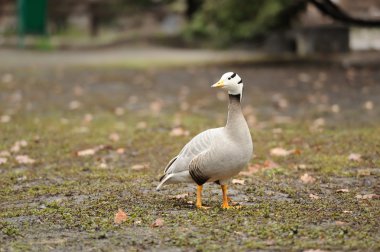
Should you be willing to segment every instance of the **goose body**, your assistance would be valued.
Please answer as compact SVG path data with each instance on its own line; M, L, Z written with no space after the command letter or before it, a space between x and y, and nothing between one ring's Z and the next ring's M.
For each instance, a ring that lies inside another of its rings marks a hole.
M210 129L202 132L197 135L185 145L178 155L171 160L166 167L157 189L158 190L165 184L179 183L184 182L190 183L194 182L198 185L197 206L201 208L200 197L200 193L202 189L202 185L207 182L215 182L221 185L223 190L223 196L226 192L226 186L230 178L238 174L250 160L252 156L253 146L250 132L247 124L242 112L241 105L242 90L243 84L241 78L234 73L230 72L223 75L220 81L212 86L215 87L225 87L229 88L229 101L227 122L225 127ZM223 202L224 207L228 208L228 202Z

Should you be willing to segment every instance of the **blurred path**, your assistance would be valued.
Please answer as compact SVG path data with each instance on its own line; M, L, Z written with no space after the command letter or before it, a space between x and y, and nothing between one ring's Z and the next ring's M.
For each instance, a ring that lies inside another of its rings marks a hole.
M245 61L260 57L257 53L250 51L236 50L220 51L216 51L200 49L175 49L155 47L141 48L127 48L115 48L98 50L78 51L59 51L47 52L11 49L0 49L0 67L44 66L93 65L114 65L138 67L168 65L170 66L180 64L215 63L235 61Z
M136 68L185 65L194 64L214 64L238 62L239 63L264 63L289 62L302 62L324 64L328 63L346 66L363 66L380 65L380 52L357 52L344 55L324 55L309 57L299 57L292 55L271 55L250 50L227 50L221 51L202 49L181 49L158 47L119 47L114 48L91 50L54 51L50 52L10 49L0 49L0 67L23 67L70 66L120 66Z

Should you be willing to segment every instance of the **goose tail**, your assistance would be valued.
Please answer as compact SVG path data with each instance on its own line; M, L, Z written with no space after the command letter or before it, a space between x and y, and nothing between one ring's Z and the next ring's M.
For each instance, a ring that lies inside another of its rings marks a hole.
M156 188L156 191L159 191L160 189L165 183L166 182L172 177L173 177L174 174L164 174L162 177L161 175L160 182Z

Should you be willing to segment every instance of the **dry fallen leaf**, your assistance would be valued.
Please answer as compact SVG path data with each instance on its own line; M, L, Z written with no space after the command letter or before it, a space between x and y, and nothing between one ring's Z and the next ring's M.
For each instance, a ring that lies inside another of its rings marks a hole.
M17 155L15 158L18 163L21 164L31 164L35 163L35 160L30 158L29 156L25 155Z
M123 148L118 148L116 151L116 153L120 154L120 155L125 153L125 149Z
M347 225L347 223L342 221L335 221L335 224L340 226Z
M255 164L251 165L248 167L248 171L242 171L238 174L241 175L246 176L250 176L257 172L261 170L267 169L271 169L278 168L279 166L278 164L270 160L266 160L263 164Z
M321 198L317 195L311 194L309 194L309 197L312 199L319 199Z
M0 118L0 122L2 123L6 123L10 122L11 118L9 115L2 115Z
M327 252L329 251L318 249L311 249L303 251L304 252Z
M74 101L76 100L72 101L69 103L69 109L73 110L78 109L81 105L82 104L78 101Z
M171 197L171 198L178 199L184 199L188 197L189 195L189 193L182 193L184 194L179 194Z
M170 133L170 136L188 136L190 134L188 130L185 130L181 127L176 127L172 129Z
M304 164L298 164L294 166L295 169L300 170L304 170L308 168L308 165Z
M316 180L316 179L307 173L303 174L300 178L300 180L305 184L311 184L315 182Z
M355 198L360 199L380 199L380 195L374 194L367 194L361 195L359 194L355 196Z
M83 122L88 123L90 123L93 119L93 118L92 114L87 113L83 118Z
M311 76L309 74L302 72L298 74L298 80L301 82L305 83L310 82L311 78Z
M145 121L141 121L137 123L136 128L139 129L146 129L147 127L147 123Z
M366 101L363 106L366 110L372 110L374 107L374 105L372 101Z
M302 251L304 252L328 252L326 250L316 249L308 249L306 250Z
M124 114L125 113L124 108L120 107L116 107L118 108L115 108L114 113L118 116L120 116Z
M334 113L339 113L340 112L340 108L339 105L335 104L331 106L331 111Z
M164 225L164 220L161 218L156 219L152 224L151 227L156 228L156 227L160 227Z
M116 142L120 140L120 137L118 133L112 133L109 135L109 139L114 142Z
M98 145L100 146L97 146L93 148L81 150L76 152L75 154L78 156L89 156L93 155L99 151L107 148L107 146L102 145Z
M4 73L6 74L2 75L1 81L4 83L9 83L13 81L13 75L9 73Z
M115 213L114 222L117 224L121 224L121 223L126 221L127 219L127 214L121 209L120 208L116 214Z
M326 122L324 118L316 118L318 119L314 120L310 127L309 127L311 131L321 131L325 125L326 123Z
M12 147L11 148L11 152L19 152L22 147L25 147L29 144L24 140L19 140L21 141L16 141Z
M83 150L76 152L76 155L79 156L86 156L93 155L97 152L96 151L95 149L87 149Z
M361 161L361 155L356 153L351 153L348 157L349 160L352 161Z
M99 165L99 168L105 169L109 168L108 167L107 163L103 162L102 161Z
M341 189L336 190L336 192L347 193L349 192L349 189L345 188Z
M232 179L232 183L235 184L244 185L245 184L245 180L239 179Z
M3 164L7 163L7 158L4 157L0 157L0 165Z
M156 114L160 112L164 104L163 102L158 100L158 101L151 102L150 106L150 110L154 113Z
M84 91L82 87L80 86L76 86L73 88L73 92L75 96L82 96L84 93Z
M136 164L131 167L131 169L135 171L139 171L145 169L149 167L149 164L147 163L144 163L140 164Z
M6 151L0 151L0 157L6 157L11 155L10 152Z
M274 156L278 156L283 157L293 154L297 154L298 155L302 152L298 149L288 150L282 148L276 147L278 148L274 148L270 150L270 155Z

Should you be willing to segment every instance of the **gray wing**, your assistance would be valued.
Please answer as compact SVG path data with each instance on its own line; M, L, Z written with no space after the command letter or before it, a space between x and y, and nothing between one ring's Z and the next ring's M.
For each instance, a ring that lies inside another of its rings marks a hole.
M216 138L221 134L222 128L216 128L214 129L210 129L203 132L194 137L191 141L186 144L177 157L171 160L165 170L165 174L175 173L187 170L189 170L189 166L193 159L195 165L197 156L209 150Z

